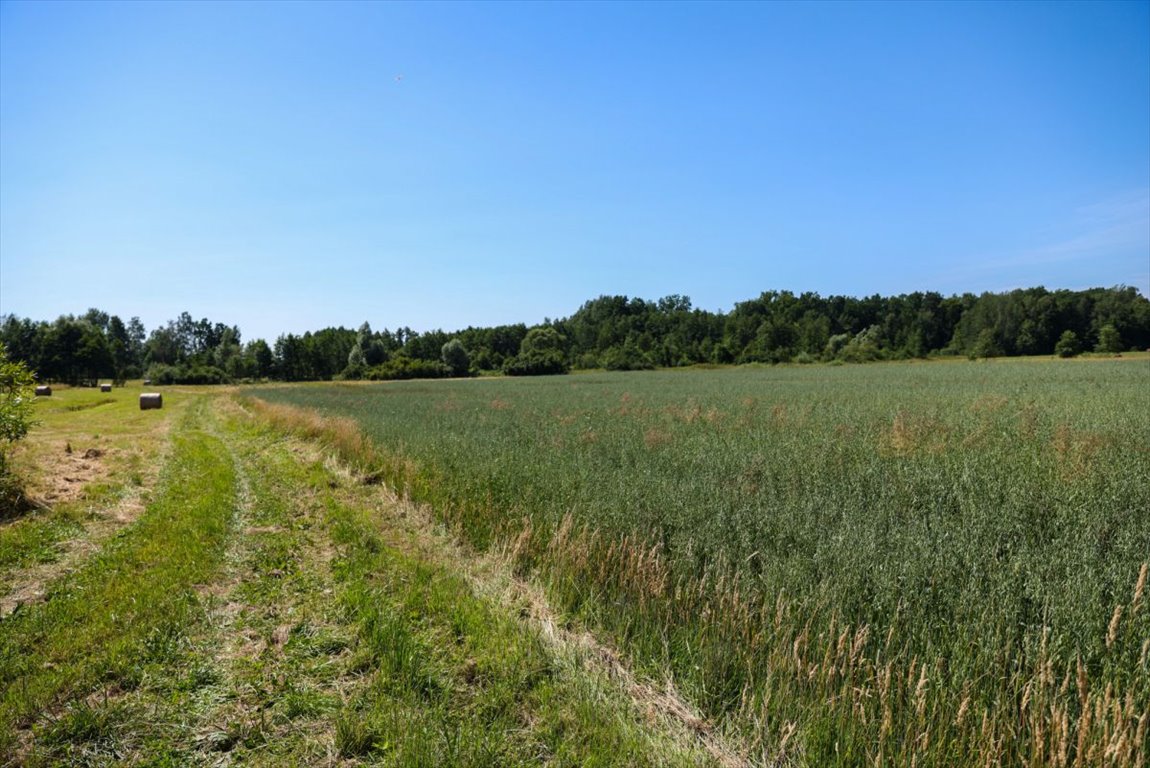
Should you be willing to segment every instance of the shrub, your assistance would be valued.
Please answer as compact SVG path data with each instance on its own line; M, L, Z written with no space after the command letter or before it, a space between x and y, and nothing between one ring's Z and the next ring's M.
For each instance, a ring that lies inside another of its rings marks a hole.
M973 347L970 354L971 359L980 358L988 358L999 357L1003 355L1003 351L996 332L993 328L984 328L979 334Z
M184 384L219 384L228 383L230 380L224 371L215 366L207 365L197 365L183 371L182 376L178 379L177 383Z
M356 344L349 353L348 358L348 364L338 378L351 380L363 378L367 369L364 352L360 345Z
M32 418L33 388L34 377L23 362L10 360L5 346L0 343L0 511L16 511L23 507L26 501L19 480L11 474L7 462L7 451L11 443L23 438L34 423Z
M150 379L154 385L167 385L175 383L178 375L179 371L175 366L157 363L150 366L146 371L145 378Z
M564 374L568 372L568 366L561 353L553 352L536 352L525 355L521 354L504 365L504 373L511 376L544 375L551 375Z
M370 380L401 380L421 378L443 378L449 375L448 369L440 362L415 359L399 354L381 364L367 370L365 377Z
M444 365L448 370L451 376L458 377L468 376L470 365L470 355L459 339L452 339L442 346L441 358Z
M612 347L602 354L602 363L604 368L614 371L653 370L655 366L649 354L643 352L633 344L629 342L622 347Z
M0 343L0 441L6 444L23 438L33 424L32 415L33 391L34 377L23 362L9 359L6 347Z
M1081 350L1080 343L1076 333L1070 330L1067 330L1063 332L1055 346L1055 352L1059 357L1066 358L1077 356Z
M884 359L885 355L879 345L879 338L880 328L876 325L872 325L854 336L840 351L838 357L848 363L861 363Z
M527 375L547 375L568 373L569 367L562 349L564 338L553 328L544 327L530 329L521 343L519 355L504 364L504 372L508 375L516 376Z
M1095 350L1104 353L1120 353L1123 348L1120 334L1114 325L1108 324L1099 329L1099 340Z
M478 371L486 371L497 370L501 367L497 359L497 355L486 349L480 349L474 356L471 361L474 367Z
M851 335L844 333L831 336L828 340L823 353L824 360L832 360L837 358L842 350L851 340Z
M232 380L225 372L216 366L206 365L194 365L187 367L162 364L154 364L148 368L146 377L157 385L186 384L221 384L228 383Z
M601 367L599 356L593 352L586 352L578 357L575 367L585 370L591 370Z

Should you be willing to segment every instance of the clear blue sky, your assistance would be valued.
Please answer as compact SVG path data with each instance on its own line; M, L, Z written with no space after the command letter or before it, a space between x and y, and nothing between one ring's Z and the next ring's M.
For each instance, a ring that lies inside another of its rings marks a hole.
M771 288L851 295L1130 285L1150 295L1150 3L575 3L2 3L0 7L0 311L43 320L96 307L155 326L183 311L241 327L247 339L334 325L447 329L566 316L598 294L690 295L698 307L722 310Z

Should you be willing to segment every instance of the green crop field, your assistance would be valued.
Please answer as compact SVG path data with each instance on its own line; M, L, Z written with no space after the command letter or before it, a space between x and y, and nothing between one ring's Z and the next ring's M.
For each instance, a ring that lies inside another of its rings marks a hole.
M33 404L37 426L9 457L34 504L0 514L0 765L236 765L1146 766L1150 706L1150 359L1132 358L761 367L424 382L165 388L163 411L139 411L135 384L106 393L67 387Z
M1150 549L1150 364L1144 359L1067 361L1037 360L698 370L537 378L264 388L251 393L259 399L352 420L370 440L381 477L421 501L476 549L504 549L521 573L541 578L556 605L625 651L637 669L656 680L668 674L705 713L765 761L805 764L978 765L1145 765L1150 704L1150 617L1145 590Z

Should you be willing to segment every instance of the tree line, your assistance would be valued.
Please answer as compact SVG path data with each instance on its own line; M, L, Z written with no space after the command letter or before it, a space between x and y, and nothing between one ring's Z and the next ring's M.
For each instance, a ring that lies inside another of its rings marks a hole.
M376 331L366 322L356 330L340 327L279 336L271 346L261 338L243 343L239 327L192 317L187 311L148 333L137 316L125 321L98 308L44 322L8 315L0 317L0 339L13 359L25 362L43 380L77 384L145 377L157 383L220 383L251 380L304 380L429 378L495 372L518 376L565 372L572 368L626 370L706 364L853 362L945 356L1073 355L1083 351L1119 352L1150 347L1150 302L1130 286L1073 291L1038 288L944 297L932 291L885 297L821 296L815 293L766 292L723 313L694 308L688 296L673 295L653 301L623 296L602 296L586 302L571 316L530 327L519 324L420 333L406 327Z

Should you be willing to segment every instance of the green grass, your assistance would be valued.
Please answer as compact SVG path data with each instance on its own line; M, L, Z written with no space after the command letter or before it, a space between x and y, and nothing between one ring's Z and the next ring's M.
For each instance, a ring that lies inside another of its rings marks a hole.
M1150 707L1150 612L1134 586L1150 553L1150 368L1144 360L1025 361L786 368L587 375L542 379L280 388L257 391L265 401L318 409L326 417L352 418L377 445L372 451L344 439L348 451L372 456L389 480L434 507L444 520L479 549L516 538L519 569L539 573L562 606L605 632L650 671L669 670L705 712L762 740L767 755L785 743L785 755L811 765L1020 763L1024 764L1129 763L1145 743L1145 713Z
M79 520L83 517L72 510L63 510L54 515L28 519L0 528L0 582L7 583L4 577L16 568L51 562L59 556L58 543L63 539L82 530Z
M158 463L157 454L166 442L167 424L182 413L190 399L182 395L170 396L164 411L139 412L137 387L117 388L110 395L93 388L58 388L53 396L36 398L34 415L38 424L24 441L17 444L10 462L13 471L37 506L20 512L0 510L0 584L6 583L20 568L52 562L61 555L63 541L82 534L95 517L115 504L123 495L135 492L152 479L149 465ZM79 475L94 467L94 479L82 485ZM90 450L99 451L100 457L84 461L84 453Z
M54 585L47 602L20 609L0 625L0 754L15 749L17 729L67 699L101 687L132 688L155 666L167 663L187 626L198 618L198 604L193 586L210 578L218 567L231 520L236 484L231 461L218 439L190 428L176 438L171 461L162 478L159 494L136 524L121 532L77 572ZM75 720L80 730L95 728L99 723L83 725L87 716L82 709L75 709L56 725L68 731L67 721Z

